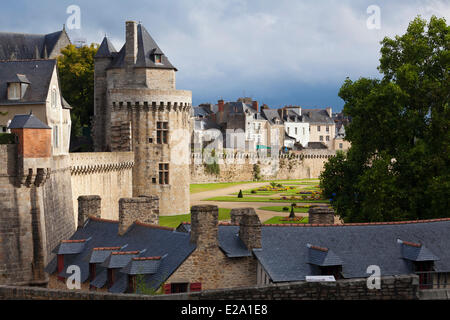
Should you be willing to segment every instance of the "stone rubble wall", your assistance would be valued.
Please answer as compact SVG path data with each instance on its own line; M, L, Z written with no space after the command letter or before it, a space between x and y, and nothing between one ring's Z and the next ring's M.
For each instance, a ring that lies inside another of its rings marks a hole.
M217 161L220 171L219 175L210 174L206 171L205 164L202 159L202 155L197 153L191 155L191 164L190 168L191 178L191 183L231 182L242 181L250 181L254 180L254 165L257 164L260 169L261 180L276 180L293 179L318 178L329 158L335 155L335 150L324 150L304 151L291 155L282 155L277 158L273 157L262 158L258 158L256 154L241 154L224 156L221 154L217 154Z
M0 285L0 300L17 299L56 300L160 300L415 300L419 299L418 276L414 275L402 275L400 276L386 276L381 278L381 290L367 288L366 279L356 279L340 280L336 282L296 282L258 286L251 286L243 288L236 288L209 290L198 292L163 295L116 294L77 290L60 290L31 287L4 286Z

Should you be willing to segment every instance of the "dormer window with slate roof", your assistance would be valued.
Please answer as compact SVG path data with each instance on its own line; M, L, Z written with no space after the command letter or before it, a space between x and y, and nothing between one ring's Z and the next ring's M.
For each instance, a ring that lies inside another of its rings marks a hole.
M154 54L154 62L157 64L162 64L162 55L160 54Z
M308 251L308 263L309 263L317 268L319 275L333 275L337 281L337 279L342 279L342 260L332 251L327 248L313 245L307 243Z
M8 100L19 100L23 98L25 94L30 83L26 76L21 74L16 74L16 76L9 82L8 83L8 90L7 94L8 96Z

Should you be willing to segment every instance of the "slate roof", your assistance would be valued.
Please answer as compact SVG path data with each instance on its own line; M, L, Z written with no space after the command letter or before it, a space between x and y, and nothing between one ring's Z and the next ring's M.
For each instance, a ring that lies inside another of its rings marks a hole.
M8 127L8 129L20 129L24 128L43 129L52 129L32 114L18 114L20 115L15 115L13 119L11 121Z
M53 72L56 66L56 60L52 59L48 59L44 60L32 60L10 61L0 61L0 105L34 104L44 104L46 101ZM25 76L30 84L22 98L18 100L7 100L7 86L9 82L16 82L13 80L18 79L18 74Z
M285 109L285 113L283 117L283 121L290 122L307 122L304 116L299 114L294 110L290 109ZM280 110L279 108L279 112L282 112L281 108Z
M202 117L204 118L213 113L213 112L209 110L205 107L199 106L195 106L192 108L193 116L196 117Z
M209 119L197 119L195 120L194 121L194 129L197 130L218 129L220 130L220 126L215 122Z
M154 274L158 271L161 261L162 257L146 257L132 258L128 263L120 272L131 275L144 274Z
M111 253L108 257L101 265L102 267L109 268L122 268L126 266L132 258L139 256L140 252L141 251L124 251L122 252L111 252Z
M279 124L283 124L283 121L280 116L278 112L278 110L272 109L263 109L261 110L261 114L271 125L275 125L277 123L274 121L279 120Z
M87 241L89 241L87 239L84 239L80 240L65 240L61 241L61 242L53 252L57 254L65 254L63 255L70 254L77 254L83 251Z
M90 282L90 286L91 285L97 288L103 288L105 285L107 281L107 270L106 268L102 268L101 271L97 270L96 271L96 276L93 281ZM98 265L97 268L99 268Z
M304 280L306 275L314 275L314 266L309 263L309 248L305 245L309 243L330 249L342 262L342 273L345 278L363 278L369 276L366 272L368 265L379 265L384 275L397 275L413 273L413 267L408 259L404 259L402 252L402 245L397 242L398 238L422 243L440 259L434 262L435 272L450 272L450 220L440 221L387 224L347 225L314 226L310 225L298 226L262 226L262 250L252 250L272 280L276 282Z
M153 288L157 289L181 264L195 249L196 245L190 242L190 235L186 233L178 232L172 229L155 226L151 226L140 223L133 224L124 235L118 236L118 222L114 221L95 218L90 218L83 227L78 228L70 239L86 239L92 237L86 244L84 250L77 254L68 255L64 257L64 271L60 274L66 278L65 270L70 264L79 265L81 272L81 281L84 282L88 280L89 274L89 262L91 258L93 248L104 247L122 247L122 251L141 251L141 256L150 257L167 255L160 263L157 273L144 276L144 281L148 282ZM56 270L51 267L55 264L56 256L48 265L46 270L55 272ZM112 265L118 266L123 264L120 260L117 265L114 260ZM103 270L100 264L97 264L97 270ZM131 255L127 255L130 259L127 260L124 266L131 260ZM96 276L99 277L101 272L99 271ZM116 274L123 274L119 272Z
M309 250L308 263L313 264L319 266L335 266L342 265L342 260L332 251L327 248L318 247L313 245L307 244L307 246Z
M137 42L138 46L137 57L135 67L155 68L164 69L172 69L177 70L170 62L142 24L137 24ZM118 54L114 54L114 58L108 68L123 68L125 65L126 44L124 44ZM155 63L152 58L153 53L161 54L161 63Z
M63 30L48 34L28 34L22 33L0 32L0 60L9 60L13 58L14 60L35 59L46 59L51 54L64 30Z
M403 258L413 261L436 261L440 259L435 255L427 248L423 245L420 244L418 245L411 243L407 242L403 242L402 245L402 254Z
M304 121L309 123L326 124L334 124L333 120L329 115L326 109L302 109L302 116L304 117Z
M106 36L105 36L97 52L94 57L95 58L113 57L113 56L117 54L117 52L113 45Z
M122 248L120 247L102 247L98 248L93 248L92 251L90 258L89 263L103 263L109 257L112 252L116 252L120 250Z

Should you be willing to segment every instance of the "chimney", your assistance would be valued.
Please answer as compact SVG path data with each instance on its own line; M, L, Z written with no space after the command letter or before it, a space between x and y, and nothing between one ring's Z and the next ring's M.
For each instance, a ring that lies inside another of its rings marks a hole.
M232 224L240 224L240 222L243 216L247 214L251 214L251 210L254 210L251 208L235 208L230 211L230 219Z
M218 111L220 112L224 112L224 100L220 99L222 100L218 100Z
M211 248L218 247L218 207L214 205L200 205L196 206L191 206L191 232L190 241L196 244L198 249L207 249Z
M319 206L315 205L317 206L311 206L308 211L308 223L311 224L334 224L334 213L333 209L327 206Z
M85 195L83 196L79 196L77 200L78 200L78 228L82 227L87 220L88 220L89 216L93 216L99 218L101 217L101 197L97 195Z
M131 198L121 198L119 201L119 235L123 235L132 224L137 221L145 223L154 224L159 224L159 197L155 195L150 196L142 196Z
M261 241L261 223L258 216L253 208L246 208L242 215L240 221L239 226L240 224L239 231L239 236L249 250L256 248L262 248Z
M332 108L331 107L327 107L326 110L330 118L332 117Z
M125 61L126 65L133 65L136 63L138 46L137 35L137 25L135 21L127 21L126 24L126 36Z
M256 112L259 112L259 106L258 101L252 101L252 106L255 111L256 109Z

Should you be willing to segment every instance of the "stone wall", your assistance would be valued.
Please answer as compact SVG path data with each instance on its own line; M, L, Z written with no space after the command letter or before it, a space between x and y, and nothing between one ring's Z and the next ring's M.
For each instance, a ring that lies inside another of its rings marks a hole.
M20 166L25 163L29 164L33 162L18 161L17 145L0 145L0 283L7 284L40 284L45 283L46 277L43 272L43 268L52 257L51 251L61 239L66 238L72 234L75 230L71 197L71 183L68 156L57 156L50 158L46 162L46 167L38 170L46 170L45 176L40 176L35 167L29 170L28 164L21 170ZM27 173L27 178L23 184L22 173Z
M404 275L402 276L390 276L382 277L380 290L371 290L367 288L366 279L357 279L341 280L332 283L308 282L297 282L240 288L209 290L198 292L164 295L151 296L131 294L116 294L84 291L54 290L31 287L0 286L0 300L15 299L32 299L53 300L60 299L65 300L69 299L76 300L123 300L127 299L140 300L170 300L174 299L181 300L294 300L386 300L390 299L417 300L419 295L417 275Z
M257 262L253 257L248 257L228 258L219 247L218 242L218 206L203 205L205 206L193 206L191 209L191 241L197 244L197 248L169 278L166 282L171 283L183 282L186 283L201 283L203 290L218 288L227 288L243 286L248 286L256 284L256 278L257 274L256 270Z
M152 195L154 196L143 196L131 198L121 198L119 201L119 234L123 235L132 224L137 221L144 223L159 225L159 200L158 196Z
M191 176L191 183L229 182L254 180L254 164L259 164L261 180L278 180L291 179L318 178L324 167L324 165L330 157L335 155L335 151L324 149L325 150L303 151L299 152L290 156L282 155L278 158L258 158L253 154L241 154L224 157L221 153L217 155L217 163L219 164L220 174L216 175L207 173L205 167L201 154L192 154L190 170Z
M133 152L106 152L102 153L70 153L70 164L72 188L71 202L73 203L74 213L73 218L76 224L78 220L78 197L86 195L97 195L101 197L101 206L102 218L119 220L118 205L119 198L132 197L132 168L134 164L134 156Z

